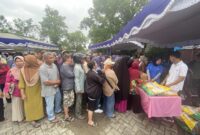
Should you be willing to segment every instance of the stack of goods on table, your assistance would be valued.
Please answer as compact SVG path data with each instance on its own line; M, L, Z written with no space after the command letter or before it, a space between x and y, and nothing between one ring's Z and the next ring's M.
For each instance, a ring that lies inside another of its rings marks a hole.
M131 87L130 85L131 91L129 92L133 95L136 95L137 93L135 88L138 87L142 87L140 86L144 83L143 80L139 79L131 81Z
M199 125L200 123L200 113L198 108L189 106L182 106L182 113L180 117L176 117L175 120L178 125L187 132L193 135L199 135L200 133Z
M168 87L161 85L156 82L149 82L145 83L141 86L142 88L148 95L153 96L158 96L156 95L165 96L177 96L177 92L172 91L172 89Z

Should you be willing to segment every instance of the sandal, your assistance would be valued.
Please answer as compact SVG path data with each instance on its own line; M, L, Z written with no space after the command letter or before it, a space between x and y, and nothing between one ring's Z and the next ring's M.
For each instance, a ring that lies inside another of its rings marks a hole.
M97 125L98 124L94 122L91 124L88 123L88 125L92 127L96 127Z
M40 124L35 122L31 122L31 125L35 128L39 128L41 125Z
M174 123L174 120L170 118L163 118L163 121L171 123Z
M55 119L50 121L50 122L54 123L58 123L59 121L56 117Z
M74 120L74 118L69 116L70 117L65 118L64 121L73 122Z
M85 118L85 116L79 115L75 117L79 118L77 119L84 120Z
M111 116L107 118L116 118L116 115L114 114Z

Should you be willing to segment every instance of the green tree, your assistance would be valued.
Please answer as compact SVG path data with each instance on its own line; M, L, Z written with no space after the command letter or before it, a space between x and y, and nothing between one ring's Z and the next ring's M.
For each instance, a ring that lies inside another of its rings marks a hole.
M13 20L14 24L13 32L18 35L28 37L35 38L35 34L38 34L38 31L39 27L35 24L34 24L32 19L31 18L26 20L23 20L19 18Z
M61 39L66 35L67 31L67 27L64 21L65 19L65 17L61 16L57 10L53 9L48 6L45 9L45 14L47 14L43 18L42 22L40 22L41 26L41 35L45 37L48 37L52 43L57 44L58 44Z
M70 51L82 52L85 51L87 42L87 39L85 35L80 31L74 31L76 32L68 33L66 39L59 44L62 44L62 48Z
M89 15L89 17L85 17L82 21L80 27L83 29L88 29L89 27L89 33L88 35L91 40L92 43L102 42L111 38L120 31L120 30L128 21L132 19L133 15L139 11L141 7L145 4L147 0L93 0L93 3L94 7L89 9L88 11Z
M3 15L0 15L0 32L7 33L11 31L12 31L12 27L11 26L7 20Z

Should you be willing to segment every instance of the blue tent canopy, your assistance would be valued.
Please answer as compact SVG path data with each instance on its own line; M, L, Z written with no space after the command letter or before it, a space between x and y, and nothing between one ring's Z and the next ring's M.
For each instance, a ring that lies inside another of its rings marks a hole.
M135 16L129 21L127 25L120 30L120 32L111 39L101 43L96 44L89 46L89 49L96 49L110 47L114 46L121 44L122 48L128 41L136 41L153 45L158 46L166 47L170 47L174 46L178 44L185 45L199 43L200 35L200 31L198 30L200 22L200 0L150 0L148 4Z
M57 45L51 44L46 43L32 39L24 37L17 36L13 34L4 33L0 33L0 48L13 48L30 49L38 49L53 50L57 50L59 49Z

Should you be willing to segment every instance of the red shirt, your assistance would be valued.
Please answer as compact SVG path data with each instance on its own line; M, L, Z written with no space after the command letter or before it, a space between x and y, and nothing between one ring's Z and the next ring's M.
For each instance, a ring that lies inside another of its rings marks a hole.
M130 88L134 87L132 85L132 81L135 80L139 79L140 77L139 65L138 62L133 62L130 68L129 69L130 83L131 81L130 86Z
M134 61L129 69L130 81L139 79L140 77L139 64L137 61Z
M0 64L0 84L4 84L6 80L6 76L8 71L9 71L9 67L6 63L6 65L2 64Z

